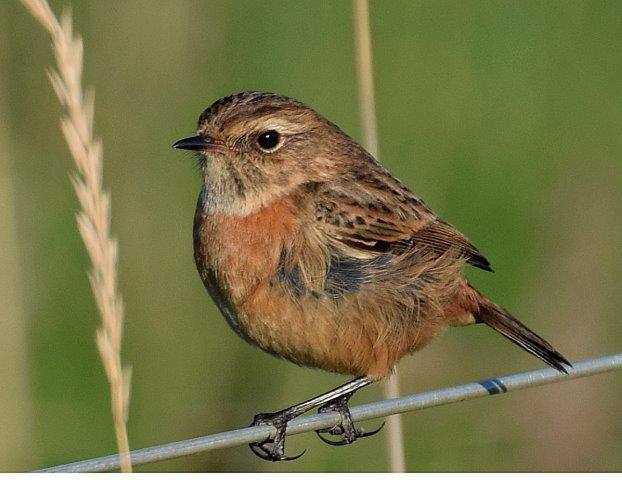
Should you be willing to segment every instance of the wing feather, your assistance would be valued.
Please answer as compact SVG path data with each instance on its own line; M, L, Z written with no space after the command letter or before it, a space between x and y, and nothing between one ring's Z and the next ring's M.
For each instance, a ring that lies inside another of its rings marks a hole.
M313 196L316 227L337 250L352 256L365 257L387 253L401 254L409 250L425 251L439 257L451 250L455 250L470 264L484 270L491 271L490 263L466 237L453 227L436 216L424 203L397 180L383 170L374 175L359 176L351 181L315 183L309 190Z

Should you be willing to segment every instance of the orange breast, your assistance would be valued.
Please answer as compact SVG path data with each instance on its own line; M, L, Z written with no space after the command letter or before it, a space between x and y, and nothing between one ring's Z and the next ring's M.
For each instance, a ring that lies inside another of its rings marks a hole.
M265 349L269 350L264 341L266 322L275 323L249 304L259 290L269 288L275 276L281 251L284 245L296 234L298 222L294 214L292 198L284 197L244 217L220 213L210 214L203 211L199 205L195 214L194 233L194 251L197 268L208 291L232 328L241 336ZM272 331L278 331L278 325L271 325Z
M277 266L280 252L287 239L293 237L297 228L297 223L289 197L284 197L249 215L241 217L219 213L208 215L204 213L197 213L195 220L195 257L199 271L210 271L214 273L218 282L224 286L232 301L243 302L260 283L274 276Z
M422 316L416 306L416 299L403 297L402 275L385 275L381 281L365 283L359 290L337 299L313 291L298 297L282 284L277 273L283 247L305 246L296 250L307 259L318 259L322 247L303 226L294 197L284 197L245 217L220 214L208 215L199 209L195 218L195 260L204 283L230 325L242 337L266 350L298 364L312 366L336 372L367 376L377 379L387 375L402 356L425 345L449 324L444 315Z

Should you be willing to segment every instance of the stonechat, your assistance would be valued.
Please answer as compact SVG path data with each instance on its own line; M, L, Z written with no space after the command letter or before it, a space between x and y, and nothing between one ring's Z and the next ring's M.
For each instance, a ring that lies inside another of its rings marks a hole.
M284 454L286 422L311 409L339 411L342 423L324 432L340 437L331 444L346 444L369 434L353 426L347 403L353 392L390 374L400 357L418 350L450 326L464 326L482 322L563 373L570 361L499 305L482 296L462 275L466 264L492 272L489 262L463 234L439 217L354 140L314 110L293 99L272 93L244 92L217 100L199 118L197 135L177 141L173 147L196 151L204 180L194 216L194 258L203 283L232 329L241 337L264 350L294 363L357 376L354 380L310 400L275 413L256 415L253 424L274 425L277 436L250 446L258 456L272 461L294 459Z

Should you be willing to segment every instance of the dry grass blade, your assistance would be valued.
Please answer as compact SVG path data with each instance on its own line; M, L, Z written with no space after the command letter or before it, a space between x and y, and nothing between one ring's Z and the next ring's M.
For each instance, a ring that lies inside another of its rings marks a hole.
M359 99L359 106L363 127L363 145L377 160L379 156L378 138L376 123L375 102L372 61L371 36L369 18L369 6L367 0L353 0L353 14L355 33L356 62ZM389 468L391 472L405 472L405 461L402 420L398 414L387 418L387 450L389 461ZM385 397L394 398L400 395L398 370L396 366L395 371L385 384Z
M92 289L103 325L97 330L96 343L111 389L111 406L122 472L132 472L126 424L128 413L131 371L122 365L120 357L124 315L123 303L117 288L117 242L110 237L110 196L102 188L102 146L99 140L93 138L93 127L94 98L92 94L85 94L82 87L82 71L83 47L81 39L73 34L71 16L66 12L59 22L45 0L22 0L32 14L51 36L58 70L48 73L55 92L67 112L61 121L62 130L77 168L77 173L72 176L72 182L82 209L77 216L78 227L92 263L89 277Z

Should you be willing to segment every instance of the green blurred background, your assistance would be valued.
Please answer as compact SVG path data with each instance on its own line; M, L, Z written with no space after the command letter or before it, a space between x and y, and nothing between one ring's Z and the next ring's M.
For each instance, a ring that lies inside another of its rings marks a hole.
M469 269L468 274L478 287L515 313L573 360L621 351L622 202L622 2L555 2L374 1L371 6L381 160L445 219L466 233L494 264L495 275ZM106 1L72 1L76 29L85 39L85 81L96 89L96 132L104 141L105 183L113 198L113 230L120 242L120 282L127 309L124 360L134 368L129 430L133 449L248 425L256 412L272 411L314 395L347 379L295 366L250 347L232 333L203 289L192 260L191 223L200 181L192 156L170 149L173 141L193 133L199 112L222 95L249 89L274 91L293 96L316 108L356 138L360 138L354 67L352 14L350 1ZM0 4L0 470L26 470L115 452L107 385L93 342L99 320L86 276L89 263L75 224L76 200L67 174L74 169L59 129L60 108L44 73L53 63L48 37L17 1ZM414 471L622 470L622 374L614 373L404 415L408 470ZM410 393L543 366L539 362L484 326L452 330L421 352L400 362L403 392ZM137 468L143 471L386 471L385 433L344 448L327 447L310 433L287 440L291 454L307 448L307 454L296 462L273 464L259 460L245 446ZM353 404L380 398L380 386L356 395ZM57 13L68 1L51 3Z

